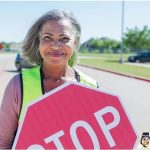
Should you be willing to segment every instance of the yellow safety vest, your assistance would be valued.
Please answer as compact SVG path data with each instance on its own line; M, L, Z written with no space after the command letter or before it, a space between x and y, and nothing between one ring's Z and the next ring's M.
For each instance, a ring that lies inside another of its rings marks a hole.
M21 75L22 79L22 103L21 110L19 118L19 122L21 120L23 113L24 112L27 105L32 102L37 98L43 95L42 88L42 79L40 71L40 67L34 67L36 68L27 69L22 71ZM84 83L84 84L89 86L98 87L98 84L94 79L79 71L75 71L79 76L79 80L78 82Z

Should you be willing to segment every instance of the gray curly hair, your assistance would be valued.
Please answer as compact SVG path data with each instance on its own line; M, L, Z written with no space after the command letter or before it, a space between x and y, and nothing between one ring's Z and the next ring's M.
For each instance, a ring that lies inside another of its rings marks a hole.
M77 20L74 16L72 12L63 10L54 10L50 11L41 16L31 27L28 32L25 38L23 45L23 53L24 57L28 59L30 62L38 65L42 65L43 59L42 61L42 57L41 57L38 49L39 45L39 35L42 27L44 23L45 23L48 21L55 20L55 21L63 19L68 19L73 26L75 30L75 36L77 43L76 49L73 54L68 63L71 67L75 65L77 61L77 55L80 41L81 29L79 24Z

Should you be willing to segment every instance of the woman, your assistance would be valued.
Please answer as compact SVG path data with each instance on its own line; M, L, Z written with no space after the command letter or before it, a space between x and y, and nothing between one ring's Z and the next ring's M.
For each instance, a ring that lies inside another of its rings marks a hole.
M48 92L63 84L67 81L72 80L70 81L80 82L88 85L97 87L98 85L96 81L80 72L73 69L74 64L75 65L77 57L77 51L79 44L81 31L80 26L75 18L72 13L66 11L60 10L55 10L47 13L42 16L33 24L28 33L25 39L23 49L24 56L31 62L37 64L37 67L30 69L25 70L13 77L7 86L4 95L0 111L0 149L5 148L11 148L13 143L14 138L18 127L18 121L22 118L22 114L24 111L25 105L29 103L39 96L43 95Z

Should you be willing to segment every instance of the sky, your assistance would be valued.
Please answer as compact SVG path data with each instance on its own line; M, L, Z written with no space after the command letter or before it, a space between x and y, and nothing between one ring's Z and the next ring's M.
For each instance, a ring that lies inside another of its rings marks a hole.
M11 42L21 42L24 38L27 32L31 26L39 17L45 13L50 10L57 9L64 9L72 11L78 20L81 26L81 43L82 43L91 38L95 38L108 37L112 39L119 40L121 41L122 21L122 0L116 0L114 1L0 1L0 41ZM123 32L127 32L126 28L133 28L136 26L142 29L145 24L150 28L150 1L124 1L124 15Z

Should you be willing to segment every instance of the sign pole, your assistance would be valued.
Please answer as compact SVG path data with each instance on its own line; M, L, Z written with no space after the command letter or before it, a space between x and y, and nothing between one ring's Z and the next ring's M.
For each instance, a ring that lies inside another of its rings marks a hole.
M123 39L124 25L124 8L125 4L124 6L124 0L122 0L122 11L121 24L121 43L120 56L120 62L122 65L124 61L123 58L123 48L124 46Z

